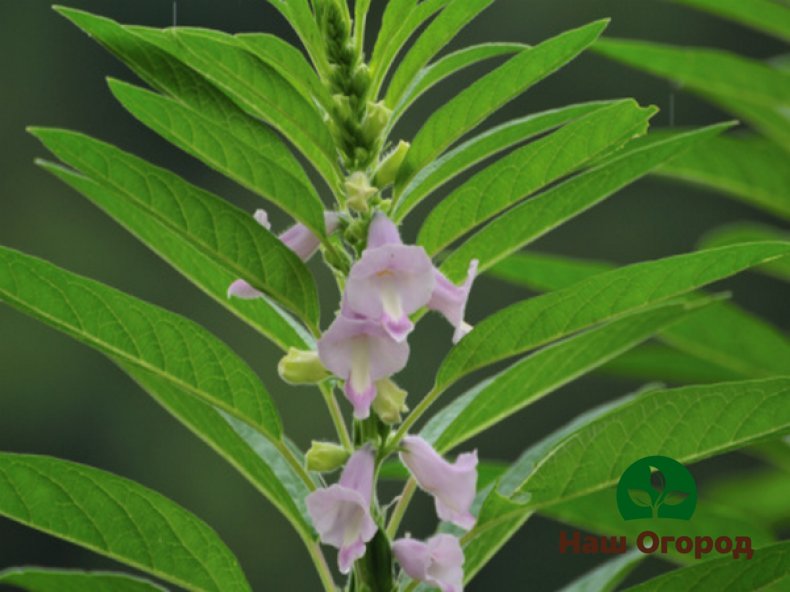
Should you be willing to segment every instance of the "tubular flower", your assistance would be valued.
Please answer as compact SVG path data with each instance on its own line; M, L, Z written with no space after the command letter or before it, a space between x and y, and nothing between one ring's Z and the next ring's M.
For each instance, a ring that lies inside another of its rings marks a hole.
M319 247L320 241L311 230L299 223L291 227L279 235L280 240L304 261L308 261L315 254ZM340 219L338 214L334 212L324 212L324 220L327 233L330 234L336 230L339 224Z
M434 270L435 276L435 287L427 304L430 309L440 312L455 328L453 343L458 343L473 327L464 321L467 302L471 288L477 273L478 265L478 260L472 260L469 266L466 280L459 286L455 285L437 269Z
M338 562L339 570L344 574L349 573L354 562L364 556L366 545L374 536L377 531L377 527L370 514L374 472L374 456L367 447L357 451L349 460L337 484L313 492L305 499L308 511L323 543L339 548Z
M321 361L331 372L345 381L345 393L354 408L354 414L357 419L365 419L369 417L371 405L376 396L376 381L389 377L405 367L409 354L408 343L395 341L379 322L361 317L354 317L341 313L318 341L318 351Z
M476 468L478 460L476 451L459 455L455 463L449 463L438 454L427 441L418 436L406 436L403 440L400 458L410 471L422 489L433 495L437 513L440 519L451 522L467 530L471 529L475 522L475 518L470 511L476 492L477 473Z
M395 541L392 546L393 553L407 574L414 580L424 582L439 589L443 592L463 592L463 571L464 555L459 541L456 537L446 534L438 534L424 542L409 538L400 539Z
M413 324L407 316L429 303L435 284L433 266L429 257L422 247L403 245L395 225L382 214L376 214L370 226L367 247L359 261L351 269L346 286L346 298L348 307L356 313L369 318L378 320L390 336L397 341L404 341L413 328Z
M320 245L319 239L306 227L300 223L293 226L279 235L279 239L301 259L306 262L314 255ZM233 282L229 287L227 293L228 298L233 297L248 300L262 297L264 294L244 280L240 279ZM328 235L337 229L340 219L338 214L334 212L324 212L324 221ZM271 225L266 211L258 208L253 215L254 219L266 230L271 230Z

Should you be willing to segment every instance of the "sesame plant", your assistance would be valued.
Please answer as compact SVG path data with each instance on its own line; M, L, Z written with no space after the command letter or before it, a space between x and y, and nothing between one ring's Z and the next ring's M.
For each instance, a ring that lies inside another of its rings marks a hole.
M43 160L37 164L95 204L211 297L283 351L276 368L285 383L312 386L324 402L337 436L302 450L290 439L274 400L256 374L227 346L198 323L10 248L0 248L0 300L104 353L167 410L239 471L292 524L316 570L315 589L378 592L429 590L459 592L536 512L592 530L609 528L612 517L589 508L636 458L664 454L687 464L790 434L790 380L783 355L754 339L724 339L718 322L737 314L725 295L700 291L712 283L790 255L790 243L779 239L739 242L647 262L576 273L562 261L518 252L533 241L658 168L682 160L687 150L701 150L733 123L647 134L655 109L626 99L581 103L527 115L492 128L484 124L492 114L591 47L607 27L601 20L532 44L486 43L443 54L444 47L493 0L389 0L378 32L365 27L370 0L269 0L296 31L301 49L267 33L232 34L186 27L164 29L127 25L67 7L56 9L127 65L147 86L110 79L110 91L133 116L174 145L262 198L262 207L252 214L168 171L100 140L70 130L33 128L29 130L61 163ZM50 457L0 452L0 515L111 558L149 576L20 568L0 572L0 581L28 590L161 590L160 582L195 591L245 591L251 588L233 553L203 520L152 490L107 472ZM687 369L683 355L768 361L729 380L668 389L650 387L590 411L503 466L480 459L467 441L579 377L607 366L655 336L665 341L667 371ZM789 547L723 502L714 510L699 509L695 529L749 537L764 568L748 570L748 586L768 585L787 561ZM406 393L395 376L410 363L409 336L426 313L444 316L451 328L447 351L428 393ZM471 324L465 310L477 275L489 272L545 290ZM492 67L430 115L413 138L399 138L397 122L424 93L458 72L482 62ZM677 589L710 576L735 580L754 564L715 564L716 569L695 565L671 572L672 582L645 583L643 589ZM400 525L418 490L434 499L437 532L424 540L409 536ZM305 263L316 257L330 270L337 286L334 310L320 311L316 281ZM622 577L635 556L626 554L590 575L603 587ZM415 244L404 243L399 226L421 214ZM273 229L265 208L281 210L294 221L287 229ZM384 477L403 481L401 494L384 499L378 486ZM463 393L455 389L463 379L480 381Z

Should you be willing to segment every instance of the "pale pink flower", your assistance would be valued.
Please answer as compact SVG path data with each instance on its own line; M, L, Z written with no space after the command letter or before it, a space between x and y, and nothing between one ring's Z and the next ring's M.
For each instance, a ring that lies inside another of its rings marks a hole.
M451 324L455 328L453 343L458 343L473 327L464 321L468 298L478 269L478 260L472 260L469 265L467 277L462 285L456 286L437 269L435 271L435 286L428 303L428 308L440 312Z
M436 510L440 519L451 522L462 528L468 530L474 526L475 518L471 513L471 507L476 494L477 472L476 468L478 460L476 451L459 455L455 463L450 463L440 456L427 441L418 436L405 436L402 442L401 460L408 468L421 488L434 496Z
M363 448L354 453L348 461L338 483L310 493L306 499L308 511L323 543L339 549L338 560L339 571L344 574L349 573L354 562L365 554L366 545L374 536L378 529L370 513L374 472L374 456L368 448Z
M322 336L317 344L319 356L324 366L337 376L345 381L345 393L354 408L354 414L357 419L364 419L369 416L371 405L376 396L376 381L389 377L403 369L408 361L409 347L407 343L394 340L378 321L356 316L352 317L341 312L329 328Z
M345 297L349 308L359 315L378 320L389 334L397 341L404 341L414 327L408 315L427 305L433 291L435 282L433 268L430 258L422 247L403 245L396 227L384 214L377 213L372 220L369 231L367 247L359 261L352 266L346 285Z
M443 592L463 592L463 570L464 556L459 540L455 537L448 534L437 534L424 542L409 538L400 539L395 541L392 546L393 553L407 575L414 580L424 582L439 589Z

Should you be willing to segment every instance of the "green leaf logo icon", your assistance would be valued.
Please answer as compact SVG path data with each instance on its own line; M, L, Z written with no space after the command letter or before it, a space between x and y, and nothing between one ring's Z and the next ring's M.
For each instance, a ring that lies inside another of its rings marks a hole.
M682 464L668 457L654 456L640 459L627 468L620 480L617 490L617 503L621 516L626 520L665 518L687 520L691 518L696 508L697 495L696 484L690 473Z

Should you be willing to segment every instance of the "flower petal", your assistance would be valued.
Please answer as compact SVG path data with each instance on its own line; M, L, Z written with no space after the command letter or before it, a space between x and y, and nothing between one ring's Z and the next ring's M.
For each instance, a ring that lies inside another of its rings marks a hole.
M233 282L229 287L227 291L227 298L236 297L242 299L249 300L263 297L263 293L253 287L246 281L240 279Z
M422 489L434 496L437 513L441 519L451 522L467 530L474 525L475 519L470 510L476 494L477 470L477 451L460 455L455 463L451 464L444 459L420 436L406 436L403 441L403 449L400 455L402 461L409 469Z

